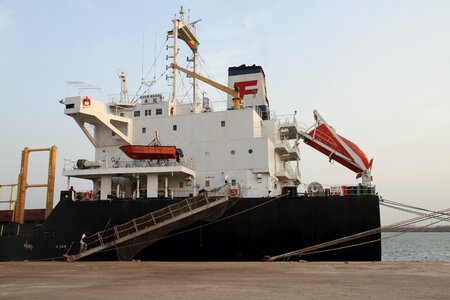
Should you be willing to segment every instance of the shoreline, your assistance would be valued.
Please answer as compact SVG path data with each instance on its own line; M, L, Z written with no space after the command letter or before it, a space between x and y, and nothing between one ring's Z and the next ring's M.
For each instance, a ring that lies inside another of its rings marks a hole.
M383 232L450 232L450 226L440 226L438 227L433 227L429 228L417 227L419 228L413 227L400 227L393 229L387 229L380 231Z

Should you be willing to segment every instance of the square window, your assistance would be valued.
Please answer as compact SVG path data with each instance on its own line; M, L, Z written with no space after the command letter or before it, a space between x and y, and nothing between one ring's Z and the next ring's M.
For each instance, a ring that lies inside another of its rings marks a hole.
M182 188L184 187L184 184L181 180L179 183L179 187Z
M162 115L162 109L160 108L161 109L156 109L156 115Z
M151 116L151 110L145 110L145 116Z
M234 179L232 179L231 184L232 186L236 186L236 180Z
M173 125L173 131L177 131L177 125Z
M221 127L225 127L225 121L221 121Z
M146 132L146 128L142 128L142 133L145 134Z
M209 187L210 185L210 181L209 180L205 180L205 187Z
M140 117L140 111L134 111L134 117Z

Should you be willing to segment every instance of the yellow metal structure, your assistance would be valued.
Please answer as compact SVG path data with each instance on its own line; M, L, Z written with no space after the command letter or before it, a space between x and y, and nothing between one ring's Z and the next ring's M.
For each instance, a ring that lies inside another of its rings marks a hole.
M177 65L172 63L171 66L172 68L177 69L189 75L210 85L232 96L233 98L233 102L234 104L233 109L240 109L241 107L241 100L240 95L238 90L235 90L216 82L200 75L196 73L181 67Z
M27 147L22 151L21 166L18 181L18 191L16 204L13 216L13 221L22 224L24 223L25 203L26 196L26 192L27 188L40 187L47 187L46 207L45 212L45 218L47 218L53 208L54 186L55 175L56 161L56 153L57 147L53 145L51 148L47 148L31 149ZM28 164L29 156L30 152L39 152L41 151L49 151L49 156L48 179L46 184L27 184L28 168Z
M8 202L9 202L9 210L13 210L14 208L15 201L14 198L14 190L17 185L18 184L0 184L0 193L3 187L10 187L10 198Z

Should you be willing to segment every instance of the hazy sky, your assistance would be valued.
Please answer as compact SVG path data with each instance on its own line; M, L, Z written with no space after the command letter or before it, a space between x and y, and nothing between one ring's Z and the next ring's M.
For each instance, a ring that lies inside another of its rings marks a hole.
M67 80L82 80L101 87L103 92L92 96L105 99L119 92L118 71L123 70L128 74L130 94L140 86L143 41L144 45L144 67L146 75L164 42L174 14L179 12L180 4L191 11L191 21L202 19L197 30L200 41L200 54L216 80L226 84L228 66L257 64L264 68L271 109L280 115L298 111L298 119L307 124L313 124L312 110L316 108L339 133L359 145L368 156L374 158L373 175L377 189L384 198L432 209L442 209L450 207L450 35L450 1L416 1L410 0L366 1L143 1L26 1L0 0L0 132L1 136L0 159L0 184L17 182L21 151L26 146L36 148L58 145L56 200L66 183L61 174L65 159L94 158L93 148L72 118L65 116L59 99L78 93L66 85ZM305 183L316 181L326 184L356 184L355 174L338 164L331 165L325 156L302 144L302 178ZM47 155L32 153L29 183L45 182ZM382 208L382 223L387 224L410 216ZM43 191L28 194L27 207L44 207ZM149 76L160 76L166 68L164 48ZM221 100L221 95L210 92L212 100ZM156 87L168 91L163 80ZM7 200L8 194L3 191L0 200Z

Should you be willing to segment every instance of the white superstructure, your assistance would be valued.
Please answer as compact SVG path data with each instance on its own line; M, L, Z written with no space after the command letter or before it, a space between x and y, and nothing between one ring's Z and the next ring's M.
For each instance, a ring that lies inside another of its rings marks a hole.
M298 136L298 130L295 115L277 116L270 111L266 92L264 72L260 66L241 66L229 69L228 87L233 88L238 87L242 98L242 106L238 109L233 108L232 98L228 100L227 108L220 111L214 111L206 100L201 103L181 103L176 98L176 72L172 72L174 87L171 99L164 99L162 94L144 94L137 103L129 103L123 92L126 79L123 72L120 76L122 84L122 100L118 103L110 103L106 108L103 102L83 96L69 97L64 100L65 114L74 118L77 123L95 147L95 162L74 160L74 165L65 167L64 176L90 179L94 182L93 195L105 200L110 195L127 198L138 197L185 197L196 194L202 189L208 189L220 186L227 182L238 189L243 197L263 197L279 195L284 187L295 187L300 184ZM175 146L183 151L184 156L179 160L131 160L118 148L123 145L148 145L155 137L156 132L162 145ZM192 50L195 61L198 42L191 24L185 24L182 18L175 18L173 30L169 34L173 39L173 60L175 64L179 39L186 41Z

